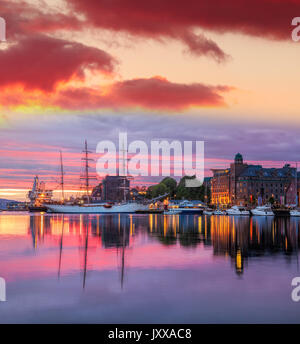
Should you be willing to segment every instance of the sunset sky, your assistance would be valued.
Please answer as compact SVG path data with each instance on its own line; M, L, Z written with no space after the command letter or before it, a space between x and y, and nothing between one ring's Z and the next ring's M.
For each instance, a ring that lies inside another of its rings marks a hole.
M31 187L33 176L37 174L52 188L58 188L59 150L63 151L67 190L79 189L79 177L84 139L87 139L94 158L98 141L107 139L117 142L119 131L127 131L129 141L142 140L149 142L154 139L205 141L205 163L206 175L210 175L210 167L227 167L238 151L244 155L244 161L277 167L287 162L294 164L299 161L300 141L300 98L299 93L300 71L300 43L292 40L292 19L300 15L300 0L206 0L163 0L28 0L24 1L0 0L0 16L7 20L6 42L0 42L0 198L25 199L25 190ZM146 185L152 181L139 179L139 183Z

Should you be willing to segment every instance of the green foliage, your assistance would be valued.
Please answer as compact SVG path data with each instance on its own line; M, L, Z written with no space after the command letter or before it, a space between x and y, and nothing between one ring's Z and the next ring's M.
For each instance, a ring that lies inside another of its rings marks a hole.
M170 197L174 197L174 195L176 191L177 184L176 180L170 177L167 177L163 179L160 184L162 184L166 186L167 187L167 191L170 195Z
M275 202L275 201L274 197L270 197L269 200L269 202L272 206Z
M150 186L147 191L146 197L151 199L167 193L171 196L169 197L174 197L175 191L176 193L176 188L177 184L176 180L170 177L165 177L160 183L156 185Z
M192 188L188 188L184 185L187 179L194 179L194 176L184 176L177 185L176 180L170 177L164 178L159 184L148 187L146 198L154 198L164 194L168 193L170 198L175 198L179 200L183 199L192 200L198 200L205 201L205 189L204 185L198 187ZM210 190L207 190L207 197L210 201Z
M194 176L184 176L180 181L177 188L176 193L176 199L198 200L204 201L205 197L205 188L203 184L199 187L192 188L188 187L188 189L185 185L187 179L193 179L196 177Z

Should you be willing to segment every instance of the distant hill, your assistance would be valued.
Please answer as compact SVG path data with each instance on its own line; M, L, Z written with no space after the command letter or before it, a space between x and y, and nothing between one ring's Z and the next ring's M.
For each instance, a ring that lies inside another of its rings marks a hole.
M0 209L2 210L6 210L7 208L7 204L11 202L21 203L18 201L11 200L5 199L0 199Z

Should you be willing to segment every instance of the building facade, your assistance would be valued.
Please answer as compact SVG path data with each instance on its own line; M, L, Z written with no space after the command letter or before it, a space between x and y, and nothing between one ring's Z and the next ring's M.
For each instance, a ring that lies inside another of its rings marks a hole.
M226 169L212 169L213 177L211 181L211 203L217 205L258 205L270 202L278 204L295 204L297 201L297 184L296 169L287 164L281 168L264 168L260 165L249 165L244 163L242 155L239 152L235 157L234 162L230 164L230 167Z
M124 200L128 200L130 195L129 191L130 189L130 181L127 177L121 176L107 176L103 179L102 184L102 200L109 201L115 201L120 202Z

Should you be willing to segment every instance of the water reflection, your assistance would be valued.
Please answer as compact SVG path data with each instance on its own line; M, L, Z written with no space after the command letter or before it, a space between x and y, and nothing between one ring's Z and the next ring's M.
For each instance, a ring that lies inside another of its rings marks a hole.
M162 245L169 246L179 246L186 249L211 248L214 256L230 257L232 266L237 274L242 275L248 261L253 257L260 257L268 255L283 255L288 262L295 261L298 267L299 226L300 220L291 218L275 218L215 216L208 217L204 216L180 215L167 216L152 214L150 215L99 215L95 216L87 215L74 216L52 215L45 215L31 216L28 232L32 236L33 248L37 249L38 245L43 245L45 235L60 236L59 244L58 279L61 274L61 267L63 256L64 236L74 235L80 238L79 245L83 253L83 289L86 284L88 254L89 250L89 237L100 240L103 249L115 248L120 265L120 277L121 287L123 287L126 267L126 249L134 245L133 240L136 235L146 235L149 240L155 240Z

